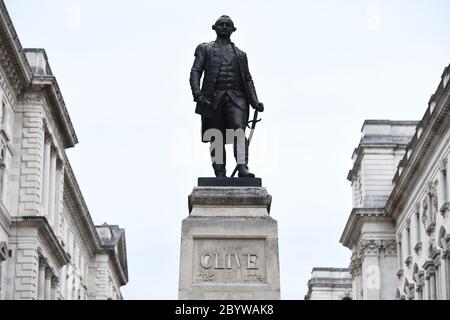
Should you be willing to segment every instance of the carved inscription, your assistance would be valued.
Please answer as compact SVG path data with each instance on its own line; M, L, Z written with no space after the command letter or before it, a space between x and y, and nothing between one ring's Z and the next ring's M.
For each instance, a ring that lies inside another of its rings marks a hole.
M216 283L263 283L266 281L265 252L265 239L244 239L240 240L232 239L196 239L194 242L194 252L195 256L194 267L194 282L201 283L215 282Z

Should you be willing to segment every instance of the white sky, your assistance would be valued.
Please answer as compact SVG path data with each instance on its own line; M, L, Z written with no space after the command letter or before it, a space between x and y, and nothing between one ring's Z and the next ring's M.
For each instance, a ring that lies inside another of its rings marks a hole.
M267 106L255 135L250 155L250 169L263 179L263 184L273 196L272 217L278 220L282 299L304 299L312 266L348 267L350 252L338 242L351 210L351 189L346 177L351 165L351 154L359 142L362 123L366 119L421 120L430 96L438 85L443 69L450 61L449 23L450 5L448 1L381 0L313 1L217 1L71 0L5 0L23 47L45 48L62 91L80 142L78 146L67 152L95 224L106 222L125 227L130 282L123 290L125 299L177 299L181 221L188 216L187 199L199 176L212 176L207 147L200 142L200 119L195 115L188 80L196 45L216 38L211 26L221 14L231 15L238 29L231 39L248 54L250 67L259 97ZM230 157L229 172L234 161Z

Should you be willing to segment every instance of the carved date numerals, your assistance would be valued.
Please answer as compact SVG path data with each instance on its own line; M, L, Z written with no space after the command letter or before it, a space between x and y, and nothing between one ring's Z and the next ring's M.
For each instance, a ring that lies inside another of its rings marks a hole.
M263 276L257 273L248 273L246 278L243 280L246 282L263 282Z
M203 273L199 273L197 276L197 280L200 281L214 281L215 275L213 274Z

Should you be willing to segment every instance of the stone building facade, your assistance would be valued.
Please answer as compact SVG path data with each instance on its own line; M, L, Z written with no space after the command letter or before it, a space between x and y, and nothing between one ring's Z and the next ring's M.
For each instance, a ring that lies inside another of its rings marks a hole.
M352 278L353 299L362 300L378 299L383 300L450 300L450 158L450 65L445 68L436 91L431 97L424 115L420 121L365 120L362 129L362 137L358 146L353 153L353 166L348 175L352 188L353 208L341 237L340 242L352 251L349 270Z
M112 225L95 226L88 210L65 152L66 149L74 147L78 141L58 84L52 73L45 51L41 49L26 49L22 48L3 1L0 0L0 232L0 299L122 299L120 288L128 282L125 236L124 230Z
M346 268L313 268L311 278L308 282L308 292L304 300L352 300L352 279L348 269Z
M420 121L367 120L363 123L361 140L353 155L353 166L348 175L353 191L353 209L339 241L353 252L349 268L352 279L353 299L364 300L372 299L427 300L450 299L450 220L449 216L450 186L450 111L450 65L444 69L439 85L431 97L424 115Z

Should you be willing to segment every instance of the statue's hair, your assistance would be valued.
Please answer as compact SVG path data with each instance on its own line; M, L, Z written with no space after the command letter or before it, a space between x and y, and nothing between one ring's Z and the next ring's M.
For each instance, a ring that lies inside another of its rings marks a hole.
M223 15L217 19L215 24L217 24L217 22L223 19L227 19L230 20L232 25L234 26L234 23L232 19L227 15Z

